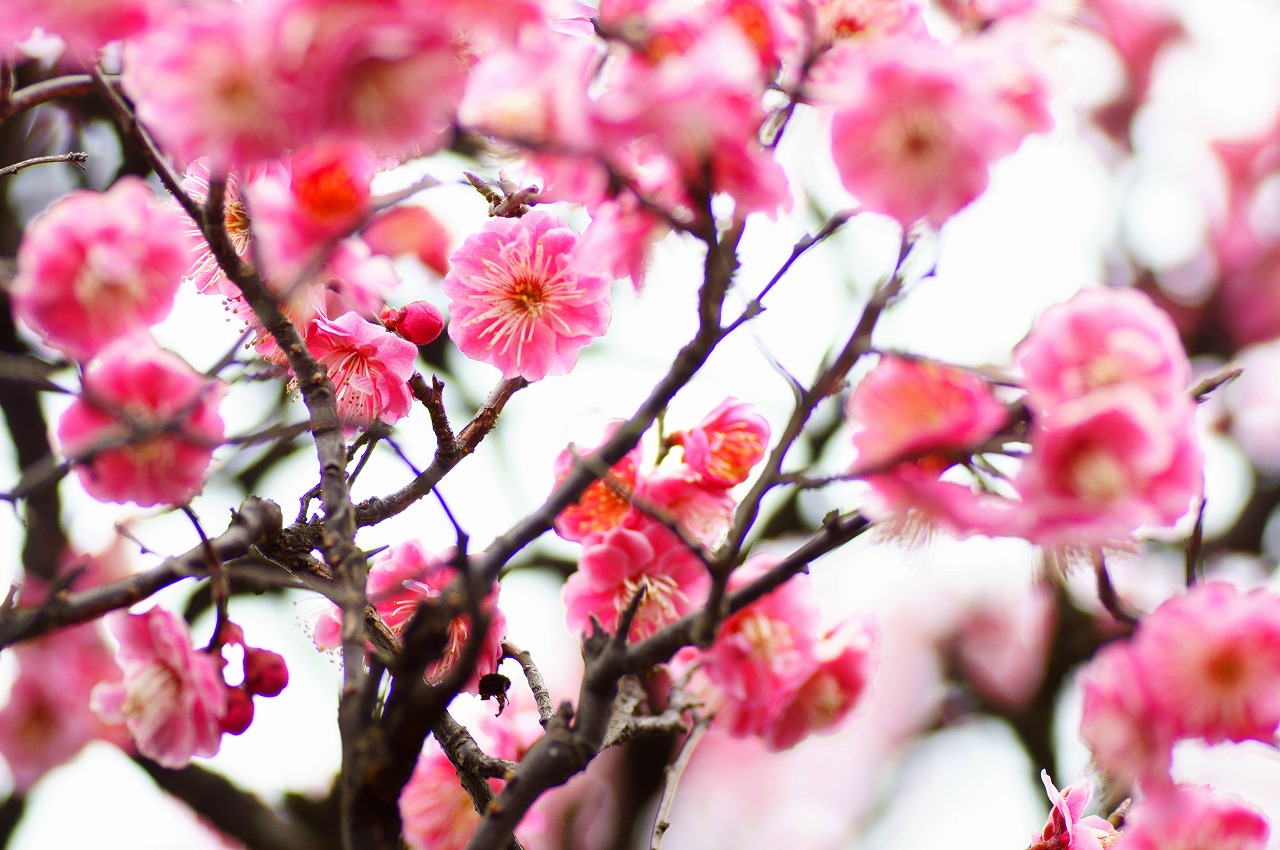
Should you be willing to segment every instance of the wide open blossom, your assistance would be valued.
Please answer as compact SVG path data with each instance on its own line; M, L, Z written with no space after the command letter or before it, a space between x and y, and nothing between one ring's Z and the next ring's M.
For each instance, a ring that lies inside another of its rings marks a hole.
M538 209L518 219L489 219L480 232L470 235L450 259L452 269L441 285L451 299L449 335L467 357L492 364L502 370L503 377L537 381L549 375L568 373L576 364L579 351L607 329L611 315L609 301L610 282L605 277L581 272L573 253L578 237L562 220Z
M46 343L83 362L115 340L158 323L168 315L187 264L187 241L181 221L173 217L140 177L124 177L106 192L83 190L66 195L33 221L24 236L17 255L18 267L11 294L16 314L41 334Z
M227 688L221 676L221 662L206 652L194 650L185 624L174 615L156 606L141 614L113 613L106 618L107 627L121 644L115 657L125 676L122 683L102 683L94 689L91 700L92 709L109 722L125 722L141 754L170 769L184 768L193 756L211 757L219 751L223 729L222 723L228 709Z
M337 393L337 410L345 423L362 426L378 419L391 424L407 415L414 401L408 383L418 350L414 344L379 325L365 320L352 311L333 320L318 318L309 325L307 344L316 361L325 367Z
M1135 805L1127 818L1120 840L1113 845L1114 850L1265 850L1269 829L1266 819L1253 808L1225 797L1217 796L1207 787L1177 786L1170 794L1147 798Z
M751 404L729 397L713 410L695 428L670 434L669 441L682 447L684 462L707 483L715 486L729 488L745 481L754 466L762 460L767 449L770 435L769 424Z
M58 438L64 455L79 460L75 471L89 495L102 501L135 502L143 508L159 504L183 504L200 491L215 448L225 435L218 409L225 385L205 378L175 354L158 348L148 336L117 341L94 360L83 376L83 394L65 410L58 424Z
M400 637L421 603L438 597L457 575L457 569L449 563L453 550L447 550L438 556L428 551L419 540L411 540L387 549L371 565L366 585L367 597L394 635ZM489 618L489 626L467 689L475 692L480 677L496 671L501 659L501 641L505 635L505 617L497 606L497 585L480 602L481 609ZM439 682L451 670L471 637L473 629L469 615L460 614L448 626L448 641L442 657L426 667L425 678L431 682ZM315 624L313 637L318 649L334 649L341 646L341 615L337 606L331 606Z
M627 637L633 641L642 639L696 609L706 597L710 581L705 565L680 538L655 520L642 520L637 528L619 527L585 538L577 570L563 586L569 629L576 634L590 634L593 616L609 633L617 630L621 616L639 591L645 592Z

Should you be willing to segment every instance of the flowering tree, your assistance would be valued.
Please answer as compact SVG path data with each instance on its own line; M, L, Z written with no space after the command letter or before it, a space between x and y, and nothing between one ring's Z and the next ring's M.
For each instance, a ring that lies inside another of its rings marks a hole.
M13 785L0 824L12 831L32 787L94 740L115 746L231 841L255 848L656 847L703 820L732 835L705 800L748 822L765 770L871 712L888 744L850 754L868 774L886 770L889 750L967 715L999 717L1027 753L1052 805L1045 827L1018 826L1033 848L1263 848L1269 827L1256 806L1187 778L1174 746L1274 741L1280 720L1280 597L1262 587L1266 524L1277 503L1273 362L1280 317L1275 188L1280 178L1280 131L1207 148L1222 177L1198 252L1164 263L1120 242L1113 275L1046 309L997 363L959 363L882 342L881 319L924 291L996 167L1070 109L1060 93L1060 45L1087 32L1117 58L1117 91L1084 117L1116 172L1142 158L1136 129L1162 54L1193 35L1170 9L1136 0L1091 0L1068 12L1036 0L603 0L593 8L546 0L402 0L225 2L13 0L0 23L0 174L10 190L0 223L6 317L0 395L17 461L6 495L22 520L21 573L0 610L0 641L14 673L0 734ZM500 451L507 408L526 400L548 421L556 416L555 385L595 357L621 383L628 363L610 344L611 326L644 305L672 248L695 268L680 347L594 435L542 460L523 452L510 476L540 477L549 490L484 532L443 494L459 491L497 515L505 506L467 457ZM340 764L331 789L273 804L202 765L284 693L307 660L264 641L258 597L324 599L302 624L315 648L340 658ZM1022 542L1045 566L1023 595L947 601L946 614L906 630L889 609L830 595L808 570L818 559L864 559L932 535ZM850 231L885 237L891 261L845 301L817 299L800 271L817 254L852 263ZM776 359L764 312L850 316L810 377ZM564 606L535 609L580 648L581 666L521 648L519 574L555 574ZM1259 481L1231 518L1207 525L1206 447L1230 442ZM683 420L673 413L737 342L749 336L774 366ZM89 555L64 501L119 506L111 548ZM1055 787L1055 724L1079 731L1096 777ZM953 697L890 716L923 652ZM870 794L849 792L847 822L807 836L812 847L840 847L870 820ZM202 344L228 317L239 338L201 370ZM1176 587L1132 578L1171 557L1181 543ZM450 533L401 532L404 518L430 512ZM781 258L752 269L754 245L786 239ZM53 193L26 178L79 166ZM785 405L748 395L766 380L786 388ZM457 233L460 208L481 203L488 215ZM1081 693L1079 717L1060 706L1061 693ZM794 221L813 221L798 241L779 235Z

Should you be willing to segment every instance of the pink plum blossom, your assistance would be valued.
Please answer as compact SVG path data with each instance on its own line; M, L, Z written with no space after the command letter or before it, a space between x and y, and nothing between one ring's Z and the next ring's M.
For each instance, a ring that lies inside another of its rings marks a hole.
M1265 850L1270 827L1264 817L1253 808L1225 797L1214 795L1208 787L1178 786L1171 794L1145 799L1135 805L1127 818L1122 836L1113 846L1115 850Z
M413 343L349 311L333 321L318 317L309 328L308 347L317 361L326 368L336 390L339 415L349 424L364 425L378 419L393 424L408 414L414 400L406 382L412 377L417 348Z
M1090 748L1099 767L1118 778L1142 782L1147 789L1167 786L1171 751L1176 735L1173 720L1158 702L1158 697L1146 674L1145 661L1130 643L1114 643L1099 651L1082 673L1083 706L1080 729L1080 737Z
M658 471L641 479L636 490L634 512L627 518L628 526L644 522L644 514L651 512L667 521L675 524L688 536L699 543L709 546L715 545L729 528L735 503L731 494L723 487L706 482L697 472L686 465L673 471Z
M606 331L610 318L609 281L601 276L583 273L576 266L573 252L578 236L558 217L536 210L519 219L489 219L481 231L468 237L450 259L452 269L441 285L451 299L449 335L467 357L496 365L507 379L519 377L535 382L549 375L568 373L576 364L579 350Z
M158 323L169 314L179 284L187 266L187 242L181 222L169 213L140 178L126 176L106 192L83 190L68 194L38 217L26 231L17 256L18 269L11 294L16 314L40 333L48 344L84 362L112 341Z
M899 34L918 35L925 33L920 7L910 0L815 0L813 4L815 16L815 34L820 44L827 45L840 41L872 41Z
M65 410L58 424L58 438L65 455L79 461L75 469L84 488L97 500L119 502L133 501L142 506L185 503L200 491L215 448L225 435L218 408L224 389L222 383L206 379L173 353L159 349L148 337L121 340L106 349L84 372L82 395Z
M565 539L579 542L594 532L603 532L622 524L633 511L631 498L637 486L639 473L638 468L643 459L642 449L637 445L610 468L608 478L594 481L574 503L565 508L556 518L554 527L557 533ZM590 458L591 451L572 446L560 452L554 462L554 474L557 483L570 473L579 457ZM615 425L606 430L606 440L617 429Z
M0 35L7 31L18 41L30 34L37 27L62 39L78 64L92 66L97 51L108 43L134 36L145 31L163 11L169 0L9 0L5 7L5 18ZM0 42L0 49L7 47Z
M1145 295L1135 289L1085 289L1064 303L1053 306L1040 315L1032 330L1015 350L1015 361L1023 372L1027 406L1037 413L1107 387L1118 386L1147 395L1161 408L1185 409L1191 369L1174 322Z
M616 631L621 616L641 589L645 593L628 635L631 640L641 640L696 609L706 596L710 580L702 560L679 538L663 525L650 520L638 523L638 528L619 527L585 537L577 571L565 583L564 593L569 629L578 634L590 633L594 616L608 632Z
M121 645L115 656L124 674L123 683L102 683L93 690L91 704L95 712L109 722L125 722L141 754L172 770L185 766L193 756L211 757L219 750L223 731L222 722L228 708L227 689L220 672L220 663L206 652L193 650L187 628L176 616L156 606L141 614L114 613L105 618L109 629Z
M1093 795L1093 784L1085 779L1066 787L1059 791L1052 782L1047 771L1041 770L1041 777L1052 806L1051 812L1040 837L1028 850L1102 850L1114 844L1119 835L1109 821L1097 816L1082 816Z
M401 635L421 602L438 597L456 576L458 570L448 562L453 555L450 549L438 556L427 550L420 541L411 540L388 548L372 563L366 585L367 596L385 623L397 637ZM497 605L497 585L480 603L490 622L468 689L475 691L480 677L496 671L502 656L500 643L505 633L505 618ZM428 681L437 682L445 677L463 651L472 634L471 617L462 613L451 622L448 629L448 642L442 658L428 665L424 675ZM339 609L332 605L315 624L313 637L318 649L334 649L341 646L341 621Z
M988 383L971 372L939 364L886 355L861 382L847 402L847 415L861 427L852 437L858 452L857 469L870 470L932 453L974 449L996 433L1009 417L1007 408L995 398Z
M427 268L441 276L447 274L451 238L448 231L440 220L424 207L416 205L400 205L375 216L361 232L361 237L374 253L394 258L406 254L412 255Z
M444 329L445 322L442 314L435 306L425 301L415 301L401 308L385 307L380 316L383 325L389 330L418 346L426 345L435 340Z
M682 447L684 462L708 484L729 488L745 481L754 466L762 460L767 449L770 433L769 423L748 403L729 397L708 414L699 425L689 430L669 435L669 441Z

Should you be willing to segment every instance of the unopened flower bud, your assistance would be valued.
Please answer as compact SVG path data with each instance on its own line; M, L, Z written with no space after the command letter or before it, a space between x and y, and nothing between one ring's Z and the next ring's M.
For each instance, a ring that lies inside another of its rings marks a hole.
M279 694L288 683L289 675L284 659L278 654L271 651L247 647L244 662L244 688L248 693L265 697L273 697Z
M444 318L438 308L425 301L415 301L401 308L384 308L380 317L386 328L416 345L426 345L438 337L444 327Z
M254 716L254 707L251 696L239 687L227 687L227 711L220 721L221 730L226 734L239 735L245 731L251 724Z

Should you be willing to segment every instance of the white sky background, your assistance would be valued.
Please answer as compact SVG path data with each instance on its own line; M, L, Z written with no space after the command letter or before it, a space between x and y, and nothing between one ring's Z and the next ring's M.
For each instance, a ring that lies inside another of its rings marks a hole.
M1280 94L1280 4L1258 0L1180 0L1199 44L1167 55L1137 138L1147 159L1121 185L1110 181L1095 146L1081 142L1072 104L1058 104L1058 129L996 166L989 192L945 227L936 277L915 289L881 324L878 343L965 363L1003 362L1039 311L1104 276L1104 249L1123 228L1136 250L1157 266L1178 263L1202 237L1204 219L1191 173L1209 137L1242 135L1271 121ZM811 741L761 768L795 781L760 800L738 836L696 814L701 806L742 804L745 791L717 799L713 783L689 783L667 838L667 848L799 846L796 824L835 826L859 850L905 850L936 845L981 850L1022 847L1042 823L1047 803L1024 778L1030 768L1008 731L996 723L965 724L917 744L902 760L870 772L858 763L881 717L905 710L929 679L920 647L899 637L888 643L875 703L842 735ZM551 459L570 440L592 441L608 419L630 414L692 332L699 253L686 243L661 245L646 290L636 297L625 283L615 288L614 319L608 338L586 350L574 374L541 382L514 397L495 435L443 482L441 490L478 547L540 503L552 484ZM688 427L728 394L754 402L777 427L790 411L790 392L762 355L762 348L801 380L811 376L820 357L857 322L849 291L865 295L890 266L897 239L893 224L867 217L804 257L769 298L767 312L726 343L669 411L668 427ZM224 737L222 752L206 764L273 799L286 789L323 791L338 766L337 664L317 653L295 621L321 604L303 597L295 609L237 598L232 611L250 643L282 651L291 667L291 683L279 698L257 701L258 716L243 738ZM12 848L29 850L88 845L107 850L216 847L181 805L167 800L121 754L97 745L37 786ZM971 594L1032 580L1035 554L1022 544L940 541L913 553L859 541L814 568L835 617L850 603L927 637L929 613ZM559 590L537 575L513 575L503 585L512 639L533 651L552 679L568 677L573 652L558 618ZM797 237L814 226L798 193L796 214L778 224L753 220L743 242L739 305L775 271ZM214 303L190 294L157 335L203 368L216 360L236 338L234 325L206 332ZM784 143L783 158L828 211L850 204L828 161L812 156L823 129L802 109ZM1218 754L1179 757L1190 778L1218 782L1265 806L1280 825L1280 772L1273 760L1249 752L1257 771L1243 778ZM452 531L430 498L359 538L369 548L417 536L440 548L452 543ZM1060 50L1075 103L1099 99L1108 86L1108 56L1102 46L1082 36ZM68 483L65 509L74 541L91 550L104 546L118 518L152 514L101 506ZM316 480L314 452L306 450L266 481L262 495L280 500L288 520L296 511L296 495ZM469 187L429 193L459 241L484 218L483 204ZM139 537L157 552L181 552L197 542L185 517L170 515L137 524ZM396 488L410 475L393 455L384 452L372 462L356 487L357 499ZM270 387L235 387L222 408L232 434L249 428ZM402 442L420 468L431 458L430 423L419 408L400 427ZM1226 525L1244 482L1211 475L1210 527ZM10 513L0 512L1 581L18 576L19 533ZM211 489L195 506L212 532L220 531L235 495ZM1066 728L1063 765L1046 766L1063 785L1081 776L1087 758ZM454 363L472 394L483 394L498 380L494 368L458 359ZM863 837L847 831L851 808L879 806L880 821ZM424 297L447 306L437 287L419 282L402 291L402 300ZM846 764L828 776L813 760L847 752ZM848 458L847 440L835 440L841 456L822 459L826 471L839 471ZM1210 462L1232 469L1232 448L1212 446ZM813 500L816 516L838 503L848 490ZM175 587L156 601L178 607L190 588ZM11 449L0 440L0 452L12 481ZM193 354L192 328L199 327L204 350ZM19 177L48 179L50 170L32 170ZM433 162L432 174L452 173Z

